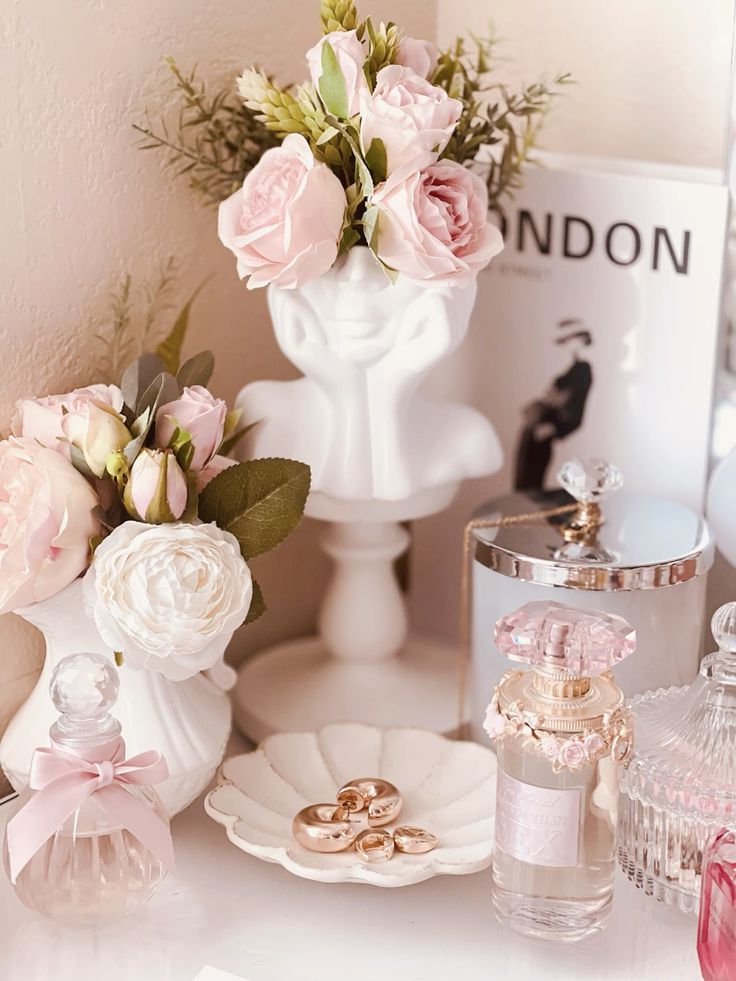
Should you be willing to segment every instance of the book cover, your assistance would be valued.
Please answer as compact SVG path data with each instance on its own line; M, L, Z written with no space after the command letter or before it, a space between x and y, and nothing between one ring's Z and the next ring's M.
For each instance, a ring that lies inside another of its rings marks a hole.
M505 249L481 275L473 322L465 343L431 384L446 394L457 393L483 411L496 427L506 459L499 475L466 486L448 512L414 526L413 580L419 626L453 636L457 599L441 595L430 557L446 556L458 572L462 528L475 506L514 488L555 487L558 468L573 456L600 456L620 466L627 489L662 495L700 511L708 472L715 372L720 332L721 283L730 194L715 172L608 163L571 161L548 155L543 166L528 168L523 188L506 208L504 224Z

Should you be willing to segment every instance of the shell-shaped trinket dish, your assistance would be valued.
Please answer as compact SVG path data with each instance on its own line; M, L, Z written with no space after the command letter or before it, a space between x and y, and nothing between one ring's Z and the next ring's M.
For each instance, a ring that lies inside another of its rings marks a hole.
M268 737L255 751L230 758L221 765L218 785L205 797L205 811L225 828L229 839L240 849L262 860L278 863L294 874L321 882L351 882L393 887L411 884L442 874L469 874L489 867L492 855L496 760L491 750L474 743L449 740L429 731L404 728L381 729L361 724L337 723L315 732L282 733ZM387 830L406 825L423 828L437 836L440 844L432 851L420 855L396 851L389 861L365 864L354 849L330 854L311 851L298 844L292 836L292 819L308 804L333 802L338 789L352 779L380 776L395 785L403 796L403 810Z

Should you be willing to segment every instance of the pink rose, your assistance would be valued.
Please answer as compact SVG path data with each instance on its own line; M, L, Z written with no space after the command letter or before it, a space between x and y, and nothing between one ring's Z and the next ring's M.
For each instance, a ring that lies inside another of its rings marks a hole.
M606 742L599 732L591 732L584 737L583 741L585 749L590 759L595 759L606 750L607 746Z
M272 283L283 288L294 288L327 272L335 261L347 202L343 186L327 165L316 161L304 136L290 133L280 146L266 151L257 165L247 176L242 187L220 205L218 227L220 240L236 255L238 273L241 278L249 277L248 288L252 289Z
M382 141L386 152L388 176L423 152L431 153L435 160L449 141L462 110L462 103L458 100L450 98L442 88L434 86L410 68L399 65L389 65L378 72L375 88L372 93L366 92L361 93L361 142L364 152L368 153L374 138Z
M39 445L34 439L12 437L0 443L0 614L52 597L74 580L89 564L90 538L100 533L100 525L93 512L98 504L98 498L89 482L59 453Z
M172 451L144 448L136 458L131 468L128 481L125 487L123 502L128 513L133 517L151 524L164 523L179 519L185 511L188 497L188 487L187 480Z
M503 239L498 229L487 220L487 190L482 180L468 169L450 160L439 160L418 173L409 166L403 168L377 187L370 202L378 211L377 255L385 265L413 279L463 285L474 278L503 247Z
M559 748L557 760L560 765L575 770L587 762L587 754L584 745L580 739L572 738L564 741Z
M433 73L438 63L438 49L432 42L404 36L399 43L395 63L411 69L417 74L428 79Z
M320 92L319 81L323 73L322 62L322 49L324 44L329 44L335 55L345 83L348 105L348 117L358 113L360 105L360 93L368 89L363 67L366 59L366 53L354 30L349 31L334 31L327 34L313 47L307 53L307 60L312 81L316 90Z
M202 386L197 385L190 387L185 387L179 399L159 407L156 417L156 445L162 449L167 448L177 426L189 433L194 449L190 469L198 471L204 468L211 460L222 442L227 412L227 407L224 401L214 398L208 390Z
M541 748L543 753L548 759L553 761L557 756L559 749L558 741L554 735L548 733L541 737Z
M200 492L215 476L232 466L236 465L237 461L233 459L220 455L215 455L212 459L202 470L197 473L197 487Z
M507 725L506 720L497 709L494 704L488 706L483 725L484 730L491 739L496 739L505 734Z
M54 395L36 399L21 399L16 404L16 411L11 424L13 435L34 439L49 448L64 453L68 458L70 444L76 446L81 452L89 469L97 477L103 477L108 455L122 449L132 437L126 426L122 415L123 397L120 389L113 385L96 384L61 395Z

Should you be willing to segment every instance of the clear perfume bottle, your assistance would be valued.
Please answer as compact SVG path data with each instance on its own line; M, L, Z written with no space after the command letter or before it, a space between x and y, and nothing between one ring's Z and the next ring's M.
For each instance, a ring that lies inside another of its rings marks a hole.
M703 855L709 841L723 827L736 826L736 603L726 604L715 613L711 626L718 650L703 659L698 675L691 685L647 692L632 699L630 705L637 735L637 747L622 777L619 816L619 863L628 877L648 894L687 913L697 911L700 892Z
M497 647L513 661L525 662L531 670L509 669L496 687L484 728L496 742L498 759L495 844L493 867L493 906L499 920L522 934L563 941L577 941L602 929L611 910L613 886L619 765L629 757L632 743L631 730L622 693L613 682L609 669L635 650L635 632L623 618L598 612L577 610L556 603L532 602L498 621L495 636Z
M164 864L93 794L85 799L52 833L19 872L14 887L18 898L29 908L55 919L82 923L103 918L116 918L131 911L149 899L164 876ZM85 760L100 756L99 748L117 750L117 757L125 756L120 724L108 713L117 698L119 683L116 670L105 657L95 654L78 654L66 657L58 664L51 677L50 695L60 716L50 729L51 745L62 753ZM129 793L168 826L168 818L154 787L127 784L123 793ZM17 823L22 826L24 805L40 792L28 789L21 794L18 802ZM3 855L6 873L11 877L10 827L5 836ZM112 764L100 764L101 773Z
M702 975L705 981L736 981L736 833L733 828L723 828L712 839L703 856L702 881L699 913L697 946Z

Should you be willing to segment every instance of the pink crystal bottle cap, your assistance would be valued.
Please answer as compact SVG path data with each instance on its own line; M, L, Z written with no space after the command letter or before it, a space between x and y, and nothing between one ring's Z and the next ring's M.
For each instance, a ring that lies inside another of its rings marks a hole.
M558 603L537 601L529 603L500 619L495 626L495 642L500 651L512 660L525 662L532 666L552 668L577 677L590 677L610 669L635 651L635 631L623 618L598 611L576 609Z

